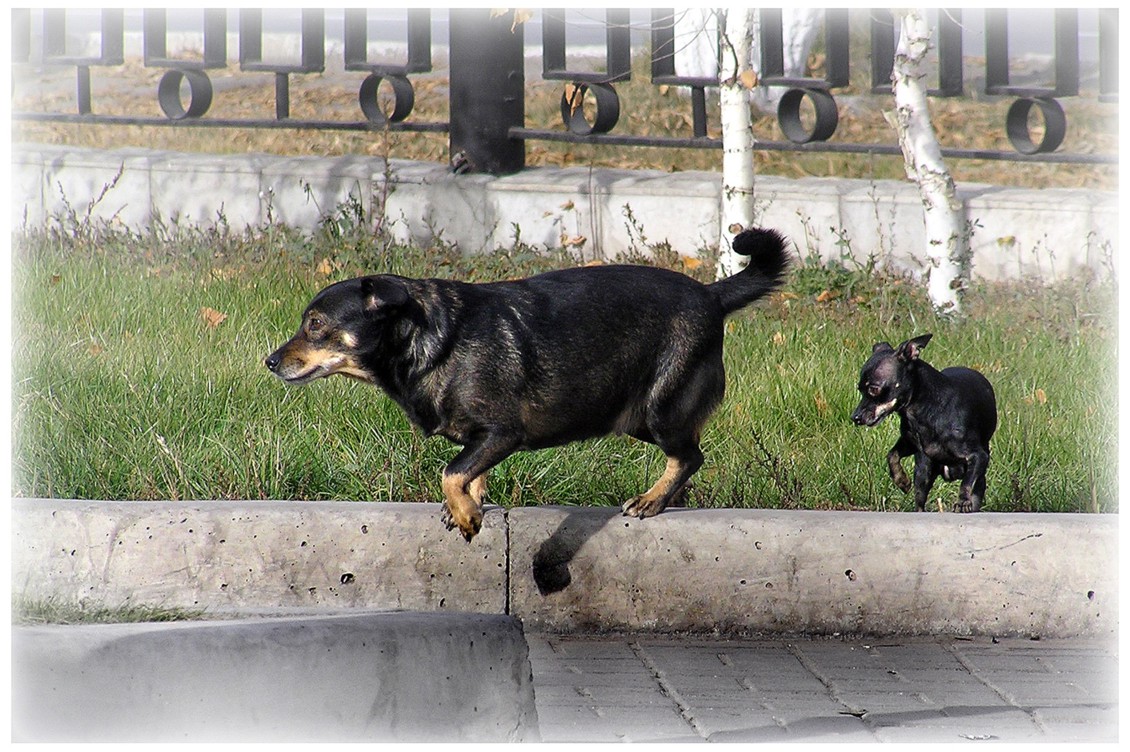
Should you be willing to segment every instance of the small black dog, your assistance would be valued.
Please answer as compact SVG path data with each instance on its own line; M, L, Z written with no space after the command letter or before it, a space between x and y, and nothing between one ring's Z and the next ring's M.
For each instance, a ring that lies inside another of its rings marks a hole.
M641 266L611 265L565 269L521 280L482 284L382 275L347 280L327 287L307 306L299 332L264 361L268 369L288 383L300 384L338 373L381 387L426 434L443 436L464 447L444 471L445 523L470 539L480 530L486 473L513 452L548 447L616 432L658 445L668 457L665 472L650 490L623 503L623 513L642 518L661 513L704 461L699 446L702 427L723 396L725 381L722 356L724 318L767 294L779 284L788 265L784 238L774 231L757 229L741 232L733 242L734 251L750 257L746 270L707 286L677 272Z
M886 342L877 343L870 358L862 368L858 389L863 396L851 419L858 425L875 426L890 413L897 412L901 420L900 438L887 456L891 478L899 489L907 493L912 485L901 465L902 457L914 454L914 500L918 511L924 511L928 495L938 475L949 481L962 479L956 512L977 512L981 509L986 486L985 477L990 458L989 442L998 424L994 391L990 383L981 373L968 368L952 367L939 371L920 359L920 354L933 335L927 334L902 343L896 349Z

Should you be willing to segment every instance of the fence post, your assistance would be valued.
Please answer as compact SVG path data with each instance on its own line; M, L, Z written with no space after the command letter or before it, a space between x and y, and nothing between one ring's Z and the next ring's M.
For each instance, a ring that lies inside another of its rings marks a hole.
M489 9L451 9L450 14L450 46L449 145L453 168L458 172L467 171L500 175L518 172L525 167L525 141L509 137L509 128L524 126L524 94L523 23L514 23L513 10L492 18Z

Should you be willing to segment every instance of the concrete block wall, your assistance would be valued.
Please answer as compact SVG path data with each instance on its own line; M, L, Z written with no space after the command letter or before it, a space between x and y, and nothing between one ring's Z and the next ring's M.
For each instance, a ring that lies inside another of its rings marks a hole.
M538 248L557 248L568 239L586 260L613 257L665 241L681 254L696 255L717 246L720 176L710 172L671 173L587 168L533 168L513 176L453 175L444 165L356 156L332 158L186 154L135 149L97 150L15 143L12 155L13 222L38 224L63 214L66 202L82 217L93 203L92 217L138 229L158 221L210 225L223 218L235 230L276 221L309 228L348 200L359 201L368 213L381 212L395 237L427 244L438 239L472 253L511 247L517 239ZM1051 281L1086 270L1104 273L1117 266L1117 193L1080 189L1021 189L969 184L958 188L972 236L974 274L982 278ZM848 256L863 264L870 259L914 275L925 269L921 200L910 182L763 176L757 179L757 222L786 232L802 255L833 261Z

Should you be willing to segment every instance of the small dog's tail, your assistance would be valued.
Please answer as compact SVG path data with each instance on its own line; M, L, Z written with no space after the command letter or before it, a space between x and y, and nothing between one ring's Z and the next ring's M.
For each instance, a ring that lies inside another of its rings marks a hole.
M735 252L749 258L746 268L734 275L711 284L710 288L717 293L724 311L727 315L752 303L770 292L781 283L789 265L785 237L775 230L756 228L743 231L735 236L732 247Z

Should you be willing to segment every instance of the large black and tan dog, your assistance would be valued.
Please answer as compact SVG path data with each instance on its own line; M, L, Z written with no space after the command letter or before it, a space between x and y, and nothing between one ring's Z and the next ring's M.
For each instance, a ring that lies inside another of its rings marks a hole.
M699 443L704 423L723 397L725 382L722 355L724 318L769 293L781 280L788 264L784 238L772 230L742 231L733 242L734 251L750 257L746 270L707 286L677 272L644 266L610 265L565 269L515 281L479 284L383 275L350 279L324 288L306 308L299 331L264 361L268 369L290 385L340 373L382 388L426 434L443 436L464 447L444 470L445 524L471 539L480 529L486 472L515 451L543 448L617 432L655 444L667 454L666 471L650 490L623 503L623 514L644 518L660 513L704 462Z

